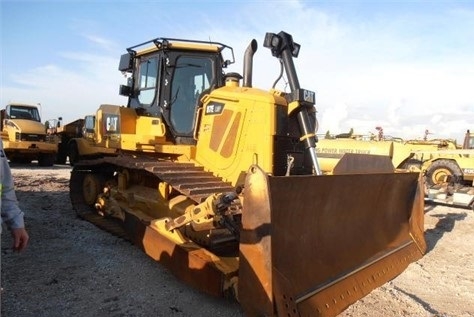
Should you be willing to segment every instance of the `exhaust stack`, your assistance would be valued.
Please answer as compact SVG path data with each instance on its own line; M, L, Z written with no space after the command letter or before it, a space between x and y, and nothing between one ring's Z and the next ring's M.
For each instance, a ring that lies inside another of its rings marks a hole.
M245 52L244 58L243 81L243 87L252 87L252 82L253 56L257 50L258 45L256 40L254 38L250 43Z

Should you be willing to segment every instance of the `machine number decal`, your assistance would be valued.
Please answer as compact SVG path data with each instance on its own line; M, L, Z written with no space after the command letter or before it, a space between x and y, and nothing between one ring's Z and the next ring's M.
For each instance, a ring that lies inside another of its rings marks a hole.
M207 115L213 115L222 113L222 112L224 108L224 103L212 102L206 106L205 113Z

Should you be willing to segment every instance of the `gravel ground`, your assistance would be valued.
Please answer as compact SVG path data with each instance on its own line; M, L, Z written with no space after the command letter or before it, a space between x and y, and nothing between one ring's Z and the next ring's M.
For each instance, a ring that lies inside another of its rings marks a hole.
M1 315L14 317L63 316L243 316L238 304L232 301L210 297L191 288L177 280L166 270L128 242L102 231L93 225L77 218L70 204L68 193L69 166L56 166L49 168L40 168L34 165L28 166L12 166L20 206L25 211L27 226L30 236L30 246L21 254L11 252L11 239L6 230L2 235L1 249L2 277ZM425 230L429 250L425 257L413 264L398 277L376 290L347 309L339 316L474 316L474 214L471 210L440 206L426 205Z

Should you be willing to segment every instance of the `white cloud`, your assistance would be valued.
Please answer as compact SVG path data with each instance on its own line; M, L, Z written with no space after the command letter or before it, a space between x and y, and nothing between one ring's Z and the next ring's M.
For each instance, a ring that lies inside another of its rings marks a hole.
M83 38L84 37L91 42L96 44L97 45L101 48L107 50L112 50L116 48L116 46L115 42L110 40L96 35L88 34L83 34Z
M47 65L35 68L24 74L20 75L16 74L12 76L14 85L3 87L3 96L19 96L13 100L29 103L42 103L42 117L43 121L61 116L68 122L95 112L101 103L125 104L126 100L118 95L118 86L124 82L117 68L117 61L110 59L91 59L96 63L86 64L88 66L79 70L62 68L57 65ZM2 101L5 105L10 99Z
M334 27L338 32L330 32L335 38L326 38L325 46L317 41L302 43L302 56L296 61L300 72L300 81L305 88L315 89L318 94L318 110L323 115L320 119L321 131L334 130L334 123L339 122L339 132L345 132L352 127L363 132L369 127L374 130L375 125L382 125L384 130L405 138L412 138L423 133L426 128L430 128L431 118L435 116L442 117L444 129L435 129L447 134L436 136L461 139L466 128L472 128L474 121L474 90L470 87L474 81L474 57L465 55L462 51L443 51L438 55L419 56L426 53L419 45L414 37L406 39L395 30L382 26L378 29L373 24L368 35L363 29L369 26L354 25L350 28L343 24ZM340 120L338 110L341 104L347 105L347 120ZM332 107L336 111L329 111Z
M112 50L116 46L113 41L102 37L90 35L84 36L90 44L100 45L99 49L88 51L68 50L72 48L57 52L57 58L56 62L35 67L26 71L9 74L8 79L8 85L2 83L1 103L4 105L11 101L30 103L42 103L42 121L62 116L65 123L95 112L100 104L106 103L113 104L126 104L126 99L118 95L118 86L126 82L118 69L119 53Z

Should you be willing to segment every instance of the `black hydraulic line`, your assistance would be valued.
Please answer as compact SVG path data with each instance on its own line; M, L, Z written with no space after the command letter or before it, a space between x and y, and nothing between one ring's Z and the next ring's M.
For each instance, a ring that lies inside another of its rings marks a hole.
M278 35L267 33L265 40L265 46L270 48L273 55L281 59L287 75L289 84L292 92L297 93L301 89L293 60L293 56L296 56L299 50L299 45L293 42L293 40L290 34L281 31ZM302 107L299 95L296 100L300 102L300 106L297 110L297 118L300 128L304 144L311 157L315 174L321 175L322 173L317 160L316 149L316 139L314 133L315 133L308 114L308 110L306 106Z

